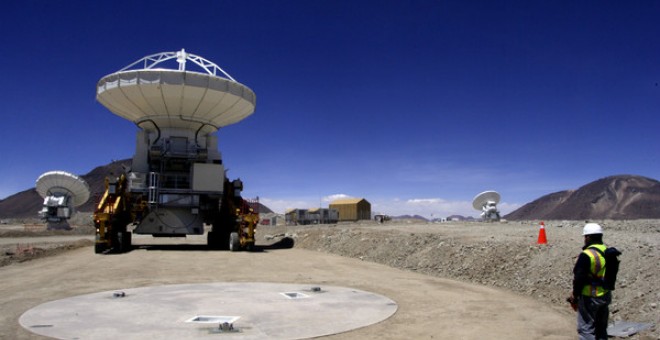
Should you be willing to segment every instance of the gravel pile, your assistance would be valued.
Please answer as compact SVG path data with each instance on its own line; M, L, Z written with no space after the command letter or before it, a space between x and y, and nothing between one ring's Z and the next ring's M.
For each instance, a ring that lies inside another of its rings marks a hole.
M581 233L584 221L544 221L548 244L538 245L539 221L496 223L473 223L459 222L426 224L415 221L392 221L381 225L370 222L364 223L310 226L262 227L264 233L278 232L294 238L298 247L350 257L434 276L470 282L499 288L530 296L572 313L565 299L571 292L572 268L583 244ZM607 245L616 247L623 252L621 266L611 309L611 320L653 323L654 327L634 337L640 339L660 339L660 292L659 288L660 268L657 263L660 258L660 220L615 221L598 221L605 229L604 241Z

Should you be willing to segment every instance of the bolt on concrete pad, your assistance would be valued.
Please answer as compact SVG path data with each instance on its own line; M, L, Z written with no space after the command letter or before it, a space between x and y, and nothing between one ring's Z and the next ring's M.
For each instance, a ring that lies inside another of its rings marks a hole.
M190 284L122 289L123 296L118 298L115 291L109 291L77 296L45 303L28 310L19 319L21 326L36 334L63 339L83 338L104 339L143 339L147 338L170 339L198 339L218 336L218 330L227 319L231 317L233 330L222 334L222 339L300 339L340 333L370 325L386 319L396 312L397 304L389 298L373 293L345 287L323 286L321 291L315 291L305 285L291 284L234 282L228 283ZM210 322L191 322L197 317L206 321L215 319L223 321L217 324Z

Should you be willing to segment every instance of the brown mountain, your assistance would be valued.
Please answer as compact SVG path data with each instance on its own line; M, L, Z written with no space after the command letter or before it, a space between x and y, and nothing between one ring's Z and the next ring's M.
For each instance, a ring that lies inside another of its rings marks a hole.
M12 195L0 201L0 219L15 218L38 218L37 213L42 207L43 200L36 191L35 188L32 188ZM132 159L123 159L125 160L114 161L106 165L97 167L85 175L80 176L86 181L90 188L91 193L90 198L86 203L76 209L80 212L93 212L96 204L99 198L105 190L105 179L109 174L118 175L124 172L124 169L130 167ZM254 207L261 213L265 213L272 212L272 210L260 203L258 207Z
M32 188L12 195L0 201L0 218L38 218L37 213L42 207L43 200L37 192L35 188ZM131 163L131 159L124 159L126 160L114 161L104 166L100 166L95 168L87 174L80 176L86 181L90 188L91 193L90 198L86 203L76 209L80 212L92 212L98 199L105 189L105 177L111 174L119 175L124 171L124 167L128 167Z
M645 177L630 175L618 175L600 179L585 185L576 190L569 190L549 194L523 206L503 217L510 220L557 219L577 220L596 219L651 219L660 218L660 181Z

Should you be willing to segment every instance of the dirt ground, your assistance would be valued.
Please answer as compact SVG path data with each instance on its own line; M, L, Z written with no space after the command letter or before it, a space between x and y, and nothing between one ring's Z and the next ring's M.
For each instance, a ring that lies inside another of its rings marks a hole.
M86 229L71 232L83 238L75 241L31 242L23 236L43 236L42 232L25 232L0 225L0 238L10 241L2 243L0 261L0 338L33 339L41 338L21 328L17 321L23 312L43 302L70 296L106 290L164 284L228 281L255 281L349 286L385 295L399 303L399 311L391 318L382 323L331 337L339 339L365 338L370 339L437 338L575 339L574 314L564 301L569 292L572 266L582 244L581 229L584 222L566 221L545 221L548 245L537 245L538 221L499 223L422 223L410 221L390 221L383 224L369 222L319 226L263 226L258 229L259 244L268 245L286 235L296 240L294 249L267 249L256 253L208 251L203 247L204 238L188 238L185 245L153 245L156 241L149 237L136 237L134 244L143 244L130 253L119 255L94 255ZM660 294L657 290L660 224L656 219L635 221L599 221L605 228L605 242L623 252L618 284L611 310L611 319L655 323L655 327L632 337L636 339L660 339L658 305Z
M548 244L537 245L540 221L509 222L505 223L462 223L422 224L411 221L401 221L382 224L366 223L359 225L340 225L329 227L289 227L298 247L347 256L437 277L448 278L507 290L559 308L568 308L565 300L571 290L572 268L583 244L581 233L585 221L544 221ZM634 338L647 339L660 339L660 312L658 308L660 293L657 288L660 277L660 267L657 262L660 256L660 220L616 221L593 221L599 223L605 228L604 242L622 251L621 265L610 311L611 321L628 321L654 324L654 328L643 332Z

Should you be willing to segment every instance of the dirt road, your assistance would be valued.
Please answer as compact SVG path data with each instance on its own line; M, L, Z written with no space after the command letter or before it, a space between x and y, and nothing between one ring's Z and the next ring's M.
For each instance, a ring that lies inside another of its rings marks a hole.
M258 253L215 251L208 251L197 245L179 246L141 247L129 253L120 255L94 255L92 247L80 248L54 256L0 267L0 339L39 339L42 338L22 328L17 321L20 315L31 308L45 302L77 295L109 290L182 283L227 282L272 282L346 286L381 294L395 300L399 307L395 315L381 323L330 337L336 339L575 339L574 322L572 314L529 298L490 288L428 276L365 261L300 249L269 249Z
M25 245L32 244L55 243L59 243L70 242L80 240L88 240L92 241L96 238L92 235L88 236L82 235L74 235L70 236L52 236L30 237L6 238L0 238L0 245L15 245L20 244Z

